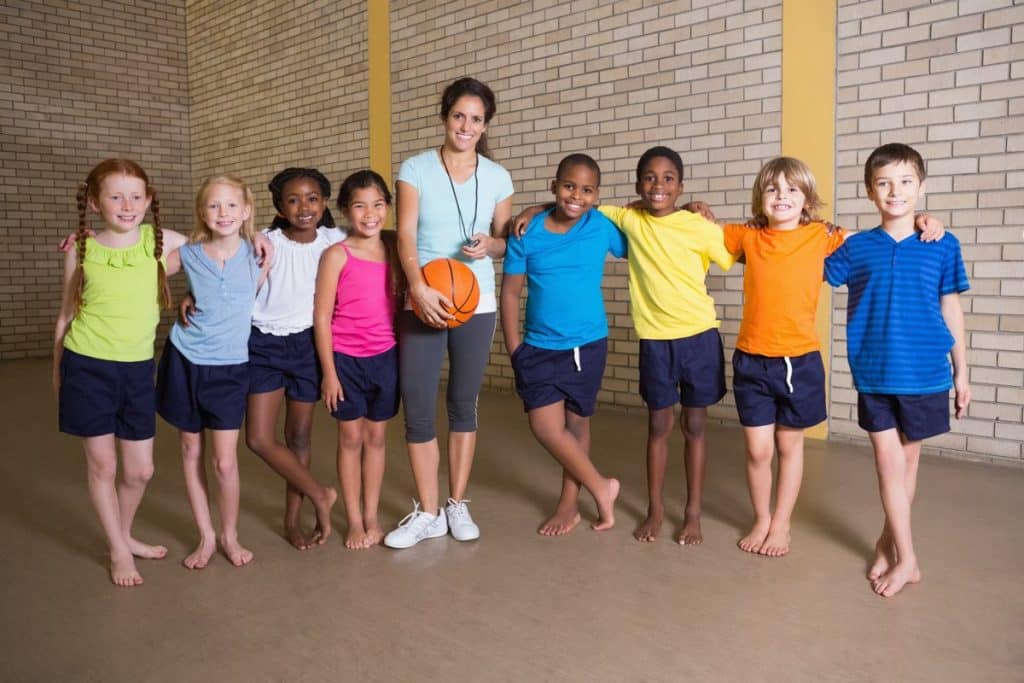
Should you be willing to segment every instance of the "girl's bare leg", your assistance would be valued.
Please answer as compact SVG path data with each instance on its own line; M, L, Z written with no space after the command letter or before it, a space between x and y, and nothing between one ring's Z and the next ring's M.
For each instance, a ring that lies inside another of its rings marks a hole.
M133 556L123 531L116 485L117 465L117 456L114 436L110 434L96 437L88 437L82 440L86 457L89 495L107 541L110 555L110 578L115 585L126 587L141 585L144 581L135 566Z
M118 488L118 496L123 533L130 549L135 556L147 559L161 559L167 555L168 549L161 545L152 545L139 541L132 536L131 529L135 515L149 482L154 474L153 453L153 438L144 440L117 440L117 445L121 452L122 462L122 473Z
M186 491L200 537L196 549L183 559L183 565L190 569L201 569L206 567L216 548L216 533L212 523L210 510L204 452L205 448L203 433L180 432L180 441Z
M448 444L449 478L450 496L457 501L465 499L474 457L477 434L474 430L473 432L450 432Z
M218 482L218 504L221 521L221 533L219 539L222 550L235 567L247 565L253 558L253 553L239 543L237 530L240 504L240 481L237 456L238 430L210 430L213 447L215 476Z
M338 421L338 446L337 469L348 526L345 542L345 546L350 549L359 549L368 547L361 504L362 490L362 470L361 463L363 447L363 418L352 420Z

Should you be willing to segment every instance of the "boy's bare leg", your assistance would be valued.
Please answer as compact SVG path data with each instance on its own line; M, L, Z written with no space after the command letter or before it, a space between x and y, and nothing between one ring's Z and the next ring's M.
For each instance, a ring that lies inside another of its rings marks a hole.
M367 545L371 546L379 544L383 540L384 532L379 520L379 504L386 464L386 439L387 421L364 420L362 468L363 486L363 520Z
M96 437L88 437L82 440L86 457L89 494L107 541L110 555L110 578L116 586L129 587L143 584L143 579L135 567L133 554L128 545L122 529L116 484L117 468L117 456L114 436L110 434Z
M775 440L779 456L778 479L776 485L776 503L768 534L758 553L771 557L783 556L789 552L791 541L790 530L792 515L801 488L804 460L804 429L776 425Z
M578 501L581 483L567 470L563 467L561 494L554 514L538 528L538 533L547 536L555 536L564 535L572 531L581 521L578 506ZM583 417L566 410L565 415L565 427L576 440L589 458L590 443L590 421L588 417Z
M705 463L705 427L707 411L706 407L684 407L680 416L680 426L685 442L684 459L687 495L683 527L676 540L680 545L697 545L703 542L701 527L702 495L704 481Z
M238 539L238 523L240 504L240 480L237 454L238 430L210 430L213 449L213 465L218 484L218 506L221 519L221 533L219 539L222 550L234 566L241 567L252 561L253 552L241 545Z
M321 486L313 477L309 469L310 455L310 434L315 404L288 400L285 428L286 446L278 440L276 432L277 419L284 396L284 389L250 395L247 403L246 436L247 446L287 481L284 530L287 540L296 548L302 550L324 542L330 533L330 513L338 495L334 488ZM318 535L315 539L308 538L302 531L300 521L302 500L304 495L310 498L316 510Z
M896 549L896 563L884 574L871 584L875 592L884 597L891 597L900 591L906 584L921 579L912 542L910 504L905 485L907 461L903 445L896 430L869 433L874 448L881 498L887 521Z
M598 511L598 521L591 526L596 532L614 527L614 504L619 492L619 482L613 478L607 478L599 473L573 434L566 428L564 403L561 402L529 410L528 417L531 428L538 440L574 478L578 480L593 495Z
M195 550L183 559L183 565L189 569L200 569L205 568L216 549L216 535L212 522L208 497L208 487L205 466L203 432L195 433L181 431L180 436L183 469L187 495L200 538Z
M868 580L873 582L886 573L896 562L896 550L887 519L883 524L883 528L875 547L875 557L867 576ZM901 433L900 438L903 445L907 465L904 482L911 508L915 497L921 445L921 441L909 442Z
M154 474L153 453L153 438L144 440L116 440L122 455L122 472L117 491L123 533L129 548L134 556L146 559L162 559L169 553L165 546L148 544L134 538L131 531L135 515L149 482Z
M747 552L758 553L768 535L772 521L770 509L772 484L772 475L771 462L774 451L774 442L775 424L744 428L747 455L747 481L754 514L754 522L750 532L738 542L738 547Z
M367 547L366 533L362 511L362 468L361 464L363 448L363 418L352 420L338 421L338 436L339 440L337 466L348 527L345 539L345 546L349 549L361 549Z
M655 540L663 522L664 514L664 505L663 492L668 453L668 444L674 421L674 408L670 407L648 411L648 434L646 456L649 501L648 516L634 532L634 537L640 542L651 542Z

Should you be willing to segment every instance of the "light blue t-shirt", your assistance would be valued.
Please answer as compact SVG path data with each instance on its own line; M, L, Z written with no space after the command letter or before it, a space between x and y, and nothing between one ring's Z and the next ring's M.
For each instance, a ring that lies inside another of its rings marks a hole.
M570 349L607 337L608 329L601 284L607 253L623 259L627 253L626 238L613 223L596 210L591 209L565 234L552 233L545 228L544 220L552 212L546 211L534 217L521 239L510 236L503 268L505 274L526 274L528 290L526 308L524 341L532 346L552 350Z
M196 312L189 318L190 325L184 328L177 321L171 330L170 341L191 362L198 365L230 365L248 362L248 341L251 325L253 308L260 272L251 244L244 239L235 254L227 260L222 268L205 254L201 243L187 244L179 249L183 270L188 280L189 289L195 299Z
M420 267L437 258L453 258L466 262L477 277L481 294L477 312L483 313L496 311L494 264L489 257L471 260L465 258L460 251L467 241L458 221L460 208L467 235L478 233L490 234L495 207L514 193L511 176L503 167L481 155L479 159L476 180L472 176L462 184L454 183L458 206L451 185L436 149L432 149L405 160L400 167L397 180L416 187L419 204L419 220L417 228L417 247Z
M832 286L848 285L847 336L848 359L856 388L863 393L918 395L947 391L953 384L949 354L955 342L941 313L941 297L966 291L969 286L958 240L948 231L939 242L924 243L914 234L897 242L880 227L853 235L825 261L825 277Z

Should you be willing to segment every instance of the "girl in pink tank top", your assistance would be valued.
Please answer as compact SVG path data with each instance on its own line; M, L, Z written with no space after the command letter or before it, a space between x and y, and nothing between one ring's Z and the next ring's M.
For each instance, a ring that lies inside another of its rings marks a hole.
M386 422L397 413L399 404L398 361L394 319L404 284L398 260L394 230L383 230L392 198L385 182L376 172L365 170L347 177L338 192L338 207L351 226L347 240L327 248L320 260L314 304L314 327L316 347L323 370L322 392L325 404L338 421L337 463L348 525L345 544L350 549L368 548L379 543L384 535L377 516L385 464Z

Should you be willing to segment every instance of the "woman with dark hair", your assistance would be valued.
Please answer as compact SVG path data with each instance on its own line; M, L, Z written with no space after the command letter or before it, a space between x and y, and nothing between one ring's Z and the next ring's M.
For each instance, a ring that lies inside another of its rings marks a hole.
M511 216L513 189L509 172L491 160L485 133L496 109L492 90L474 78L461 78L450 84L443 93L439 112L445 134L441 147L418 154L402 163L397 180L399 254L408 282L409 301L399 317L400 379L409 453L419 500L410 514L384 540L390 548L408 548L424 539L444 536L449 530L458 541L477 539L480 531L470 516L465 496L475 451L477 424L477 400L497 320L493 259L504 257L506 225ZM449 329L446 322L453 317L442 307L452 303L425 283L420 268L429 261L444 257L465 261L475 273L480 287L480 302L474 316L464 325ZM446 507L441 510L438 481L440 450L434 426L441 367L446 350L450 361L447 386L449 493ZM411 310L412 302L422 312L419 319Z

